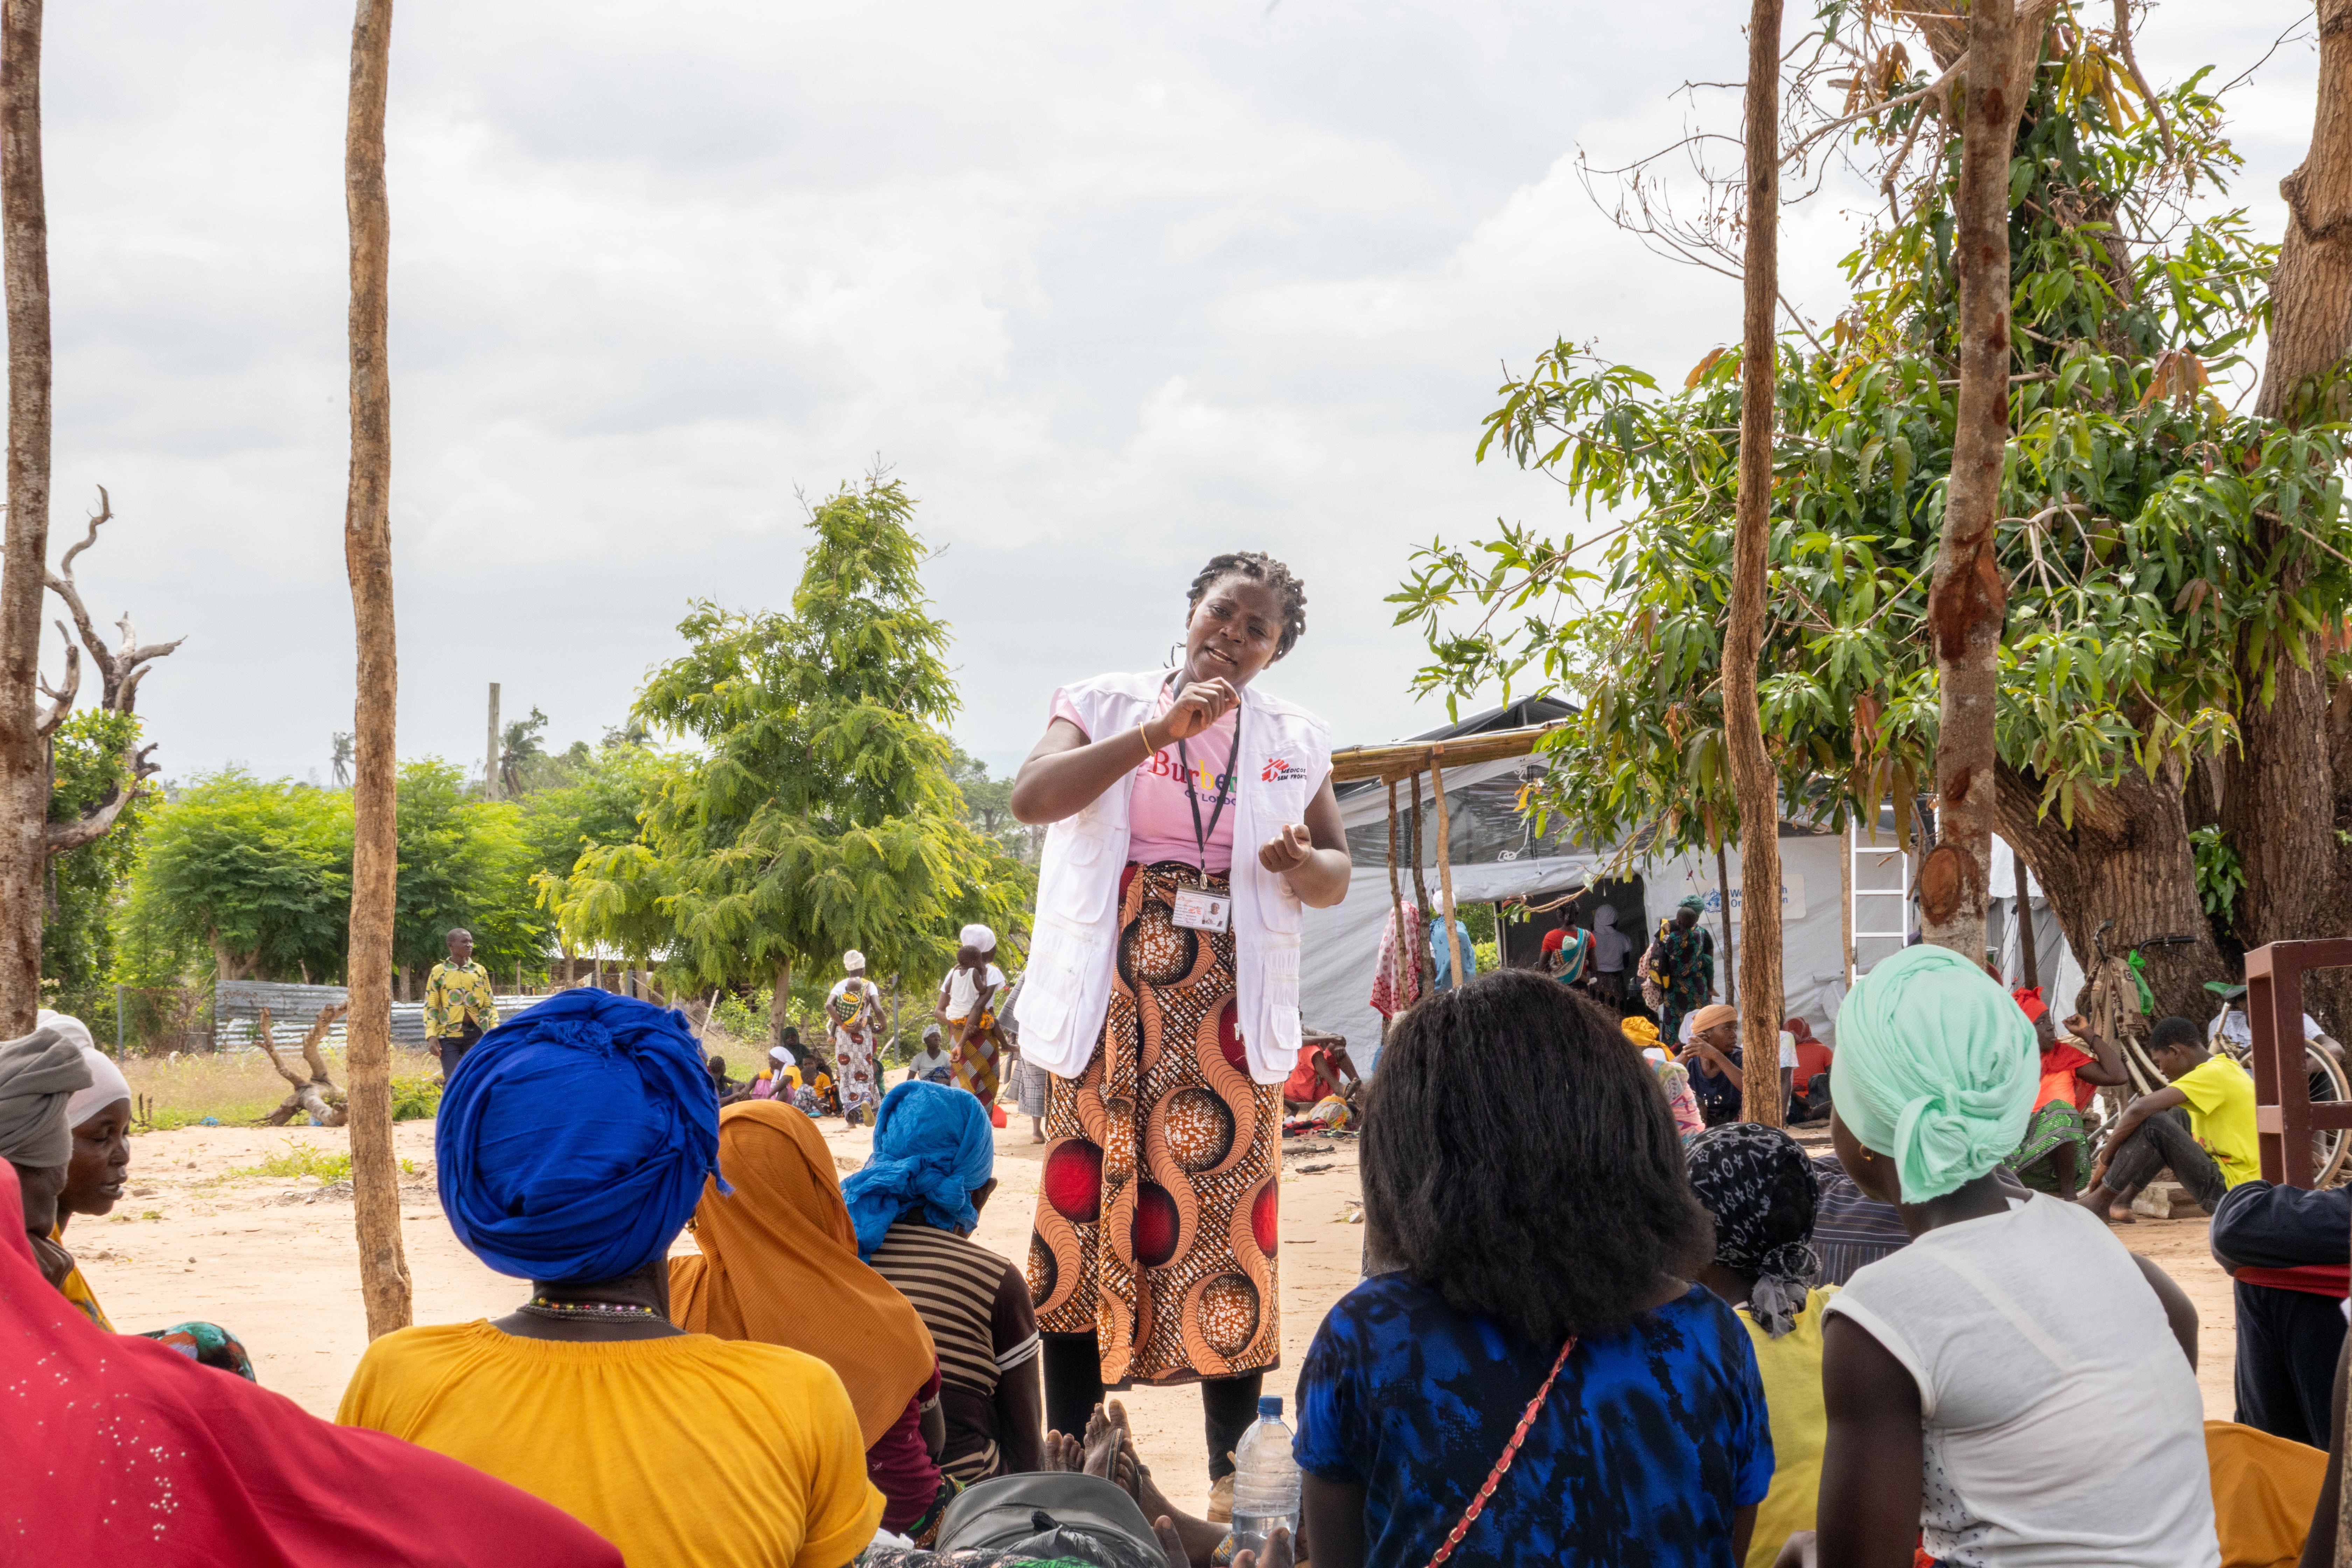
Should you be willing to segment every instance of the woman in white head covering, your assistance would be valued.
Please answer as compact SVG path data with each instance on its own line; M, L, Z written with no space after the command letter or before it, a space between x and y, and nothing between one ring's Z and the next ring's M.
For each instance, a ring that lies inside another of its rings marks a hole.
M61 1281L73 1268L71 1258L52 1237L73 1146L67 1113L72 1095L90 1086L91 1076L79 1049L55 1028L45 1026L26 1037L0 1045L0 1155L15 1167L20 1182L25 1223L37 1261L53 1285Z
M59 1293L100 1328L117 1332L82 1272L63 1247L63 1234L73 1215L101 1216L110 1212L123 1194L130 1160L128 1134L132 1114L131 1090L119 1065L92 1044L88 1027L75 1017L43 1010L37 1017L41 1026L72 1042L91 1081L68 1098L64 1114L71 1148L55 1224L47 1235L67 1261L67 1271L58 1283ZM164 1343L200 1363L254 1380L249 1354L234 1332L210 1321L190 1321L141 1335Z
M994 999L1005 985L1005 975L992 960L998 942L991 927L976 923L961 928L957 962L943 979L935 1004L935 1016L945 1032L952 1064L953 1082L978 1096L983 1106L993 1109L1000 1088L1000 1057L1003 1045L993 1009Z
M825 1003L839 1077L840 1101L844 1116L852 1127L872 1119L878 1103L877 1060L882 1003L878 990L866 978L866 960L861 952L852 949L844 953L845 976L831 988Z

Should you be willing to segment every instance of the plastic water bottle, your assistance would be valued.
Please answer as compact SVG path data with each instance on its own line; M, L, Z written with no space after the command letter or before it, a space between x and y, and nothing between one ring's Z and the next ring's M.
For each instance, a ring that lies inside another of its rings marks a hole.
M1301 1473L1293 1454L1292 1432L1283 1421L1281 1397L1267 1395L1259 1400L1259 1419L1244 1434L1235 1450L1236 1469L1232 1503L1232 1533L1234 1552L1247 1550L1263 1554L1273 1531L1278 1527L1287 1529L1296 1540L1301 1508Z

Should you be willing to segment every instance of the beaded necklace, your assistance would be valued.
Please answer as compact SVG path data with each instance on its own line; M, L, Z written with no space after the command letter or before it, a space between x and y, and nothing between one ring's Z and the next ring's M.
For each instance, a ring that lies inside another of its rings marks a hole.
M518 1310L537 1316L560 1321L635 1321L661 1320L663 1316L653 1308L633 1303L603 1301L560 1301L542 1295L535 1297Z

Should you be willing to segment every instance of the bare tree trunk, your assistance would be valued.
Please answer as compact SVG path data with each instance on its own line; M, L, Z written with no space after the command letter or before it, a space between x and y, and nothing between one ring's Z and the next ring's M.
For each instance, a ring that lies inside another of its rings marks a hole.
M2096 932L2110 920L2109 951L2159 936L2189 935L2193 942L2146 949L2147 975L2161 1016L2210 1016L2210 996L2200 989L2206 981L2237 976L2215 944L2198 894L2181 789L2166 771L2152 780L2138 769L2126 769L2114 785L2095 790L2077 805L2071 827L2054 812L2039 816L2037 782L2005 764L2000 770L2000 830L2032 868L2072 950L2087 968L2096 958ZM2083 996L2046 996L2061 1014L2084 1005Z
M0 11L0 267L4 265L8 345L8 387L5 532L0 550L0 793L6 823L0 861L0 1038L31 1032L38 1007L49 782L46 741L40 732L37 700L51 482L51 337L40 102L43 0L6 0Z
M384 174L384 132L393 0L358 0L351 62L345 169L351 278L349 317L352 446L344 542L355 617L357 667L354 845L349 942L348 1099L357 1238L370 1338L411 1322L411 1291L401 1237L388 1071L394 922L396 885L395 711L397 671L389 512L391 414L387 351L389 218Z
M1776 374L1779 80L1782 0L1751 0L1745 122L1747 174L1742 376L1734 569L1724 657L1723 694L1727 753L1739 810L1744 940L1736 950L1738 992L1747 996L1740 1013L1745 1114L1748 1120L1777 1127L1784 1121L1778 1040L1784 1003L1777 788L1761 732L1757 686L1768 582ZM1727 934L1731 889L1723 889Z
M2305 643L2308 669L2294 664L2291 632L2282 632L2261 661L2241 660L2240 753L2227 768L2228 784L2221 814L2227 838L2242 858L2245 883L2233 921L2235 934L2248 950L2273 941L2340 934L2347 867L2335 835L2338 785L2322 658ZM2273 316L2256 413L2296 424L2342 416L2344 395L2314 401L2311 385L2352 354L2352 0L2319 0L2320 67L2313 137L2305 160L2280 186L2290 214L2271 290ZM2352 998L2352 976L2339 971L2314 973L2307 1003L2332 1028L2343 1024ZM2291 542L2284 528L2265 524L2256 548L2267 557Z
M2279 185L2290 213L2280 258L2270 282L2273 314L2256 413L2277 418L2294 412L2295 389L2352 354L2352 0L2318 0L2316 15L2320 56L2314 132L2305 161Z
M2009 169L2027 80L2011 68L2021 34L2012 0L1979 0L1969 11L1966 99L1954 248L1959 296L1958 387L1951 476L1927 612L1940 674L1937 844L1921 863L1919 888L1924 937L1980 963L1984 952L1990 840L1996 826L1998 655L2005 617L2005 587L1998 568L1996 538L2008 426L2010 335Z

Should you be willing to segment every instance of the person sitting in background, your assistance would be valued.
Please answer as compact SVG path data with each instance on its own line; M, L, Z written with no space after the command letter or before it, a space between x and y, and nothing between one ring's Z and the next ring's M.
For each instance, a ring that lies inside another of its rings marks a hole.
M73 1134L72 1152L51 1238L62 1247L64 1229L73 1215L103 1215L111 1211L122 1193L130 1160L128 1134L131 1113L131 1090L119 1067L89 1042L88 1028L74 1017L43 1010L39 1021L76 1043L91 1078L90 1087L76 1091L68 1103L65 1118ZM234 1332L209 1321L193 1321L142 1333L198 1363L254 1381L255 1375L248 1352ZM100 1328L115 1331L77 1263L60 1283L60 1292Z
M1788 1109L1788 1120L1793 1123L1825 1120L1832 1102L1828 1074L1832 1058L1832 1048L1815 1036L1808 1020L1795 1016L1785 1020L1784 1031L1792 1037L1796 1058L1793 1088Z
M1860 1271L1826 1304L1822 1383L1828 1424L1820 1485L1817 1540L1796 1536L1781 1559L1830 1568L1895 1568L1923 1555L1937 1562L2095 1563L2105 1568L2219 1568L2196 1367L2197 1311L2162 1270L2130 1253L2078 1205L2007 1188L1997 1173L2029 1121L2039 1075L2031 1026L2013 1001L1972 962L1940 946L1918 945L1882 961L1857 984L1839 1012L1832 1136L1843 1164L1866 1193L1899 1207L1911 1245Z
M2021 988L2011 993L2035 1029L2040 1075L2033 1114L2021 1142L2007 1163L2026 1186L2071 1200L2077 1196L2081 1174L2089 1162L2083 1113L2097 1086L2124 1085L2129 1081L2118 1052L2090 1031L2087 1021L2078 1015L2067 1019L2069 1032L2092 1049L2087 1052L2057 1036L2053 1016L2042 1000L2038 988Z
M1620 1034L1633 1046L1656 1076L1666 1097L1680 1143L1686 1147L1706 1126L1704 1116L1692 1087L1688 1070L1659 1046L1656 1025L1638 1015L1621 1018Z
M1282 1092L1286 1107L1313 1107L1328 1098L1348 1099L1350 1084L1362 1081L1348 1052L1346 1040L1342 1037L1309 1035Z
M1709 1259L1709 1219L1684 1180L1684 1155L1662 1096L1606 1013L1537 973L1506 969L1423 1002L1396 1023L1369 1089L1361 1161L1369 1247L1399 1266L1358 1286L1324 1318L1299 1376L1297 1456L1303 1470L1304 1534L1315 1568L1422 1568L1461 1530L1459 1563L1731 1564L1743 1559L1775 1466L1764 1393L1748 1335L1725 1303L1692 1279ZM1607 1193L1601 1204L1538 1201L1578 1193Z
M494 1271L533 1281L530 1300L504 1319L397 1330L373 1342L353 1374L336 1417L450 1456L561 1507L617 1545L631 1564L796 1564L803 1568L844 1568L873 1541L883 1500L868 1483L857 1414L831 1367L795 1350L688 1331L672 1321L667 1250L719 1164L719 1114L697 1043L674 1013L629 997L583 988L538 1004L479 1048L443 1096L434 1140L441 1202L457 1240ZM793 1114L758 1103L730 1108L728 1116Z
M32 1255L19 1179L12 1166L0 1163L0 1380L10 1391L9 1419L0 1422L0 1472L21 1479L0 1491L0 1533L12 1542L12 1562L100 1565L335 1564L356 1568L624 1568L620 1551L561 1510L462 1464L373 1432L344 1431L247 1382L220 1376L142 1337L110 1335L47 1286Z
M940 1364L930 1335L909 1300L858 1257L857 1244L825 1141L806 1116L773 1103L745 1103L727 1109L719 1118L719 1164L728 1185L707 1182L693 1215L697 1254L670 1259L667 1274L676 1321L690 1331L793 1349L832 1367L852 1406L866 1474L883 1495L882 1526L923 1545L954 1489L935 1462L945 1443Z
M859 1256L914 1305L938 1354L946 1435L940 1468L961 1484L1042 1468L1043 1396L1039 1335L1024 1274L1011 1263L969 1238L997 1184L991 1122L974 1097L948 1086L916 1081L893 1088L877 1114L873 1148L864 1167L841 1184Z
M67 1182L74 1144L66 1110L74 1094L91 1086L91 1074L79 1048L55 1027L42 1027L27 1037L0 1044L0 1156L15 1167L20 1188L20 1206L33 1256L48 1284L61 1291L76 1269L71 1256L56 1238L61 1196Z
M749 1095L749 1085L736 1083L730 1075L728 1063L723 1056L713 1052L708 1057L706 1067L718 1101L722 1105Z
M2252 1080L2231 1057L2210 1054L2197 1026L2186 1017L2168 1016L2151 1029L2148 1055L2168 1081L2167 1087L2137 1097L2123 1110L2103 1145L2081 1205L2116 1224L2135 1223L2128 1205L2159 1171L2168 1167L2209 1215L2215 1211L2227 1189L2260 1178Z
M2208 1240L2215 1260L2234 1280L2236 1422L2315 1448L2326 1446L2330 1420L2329 1401L2335 1366L2347 1332L2342 1309L2352 1277L2347 1268L2347 1235L2352 1235L2352 1187L2311 1191L2257 1180L2231 1187L2213 1214Z
M922 1037L923 1049L911 1057L908 1082L951 1083L953 1078L951 1059L941 1045L940 1031L935 1024L925 1027Z
M1906 1247L1911 1239L1896 1206L1865 1194L1853 1180L1834 1153L1814 1156L1810 1160L1819 1196L1811 1244L1819 1264L1812 1283L1822 1286L1843 1286L1861 1268Z
M1741 1122L1707 1131L1688 1148L1685 1157L1690 1186L1715 1220L1715 1255L1699 1279L1734 1309L1750 1338L1769 1407L1774 1465L1770 1489L1759 1509L1745 1568L1770 1568L1787 1538L1813 1525L1826 1425L1822 1383L1822 1308L1838 1289L1809 1287L1820 1265L1809 1245L1819 1202L1812 1172L1801 1146L1780 1129Z
M1712 1003L1690 1014L1691 1043L1683 1058L1691 1072L1693 1088L1708 1127L1739 1121L1744 1104L1744 1057L1738 1042L1738 1016L1733 1006Z

